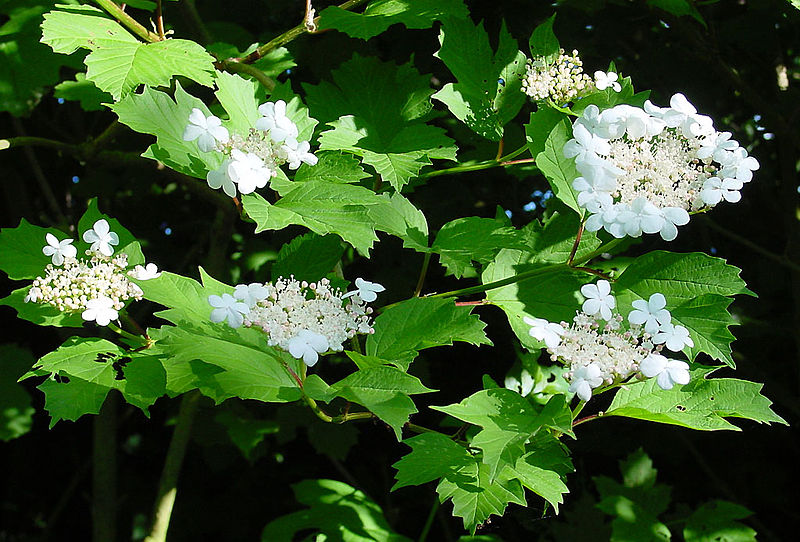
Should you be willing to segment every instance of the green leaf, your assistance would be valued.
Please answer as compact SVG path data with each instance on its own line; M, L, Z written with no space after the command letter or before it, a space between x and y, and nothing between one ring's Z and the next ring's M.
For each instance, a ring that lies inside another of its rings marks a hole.
M533 448L533 450L518 458L515 463L506 466L508 475L515 477L527 488L543 498L552 505L557 514L559 510L559 505L563 503L563 495L570 492L565 483L566 474L574 470L565 448L555 437L548 436L544 438L537 438L528 449Z
M7 442L23 435L30 431L34 412L31 396L23 386L16 381L34 365L34 359L30 351L12 344L2 344L0 348L0 440Z
M683 535L686 542L756 542L756 531L736 520L743 519L752 515L751 511L742 506L727 501L717 500L702 505L694 511L687 521L683 531Z
M421 29L430 28L435 21L450 17L463 18L468 16L468 12L461 0L438 0L434 2L408 2L404 0L377 0L370 2L362 14L346 10L337 6L329 6L320 13L319 29L335 29L345 33L351 37L366 40L383 32L393 24L401 23L409 29Z
M441 59L458 81L447 84L432 97L445 103L454 115L481 136L497 142L503 137L504 126L516 116L525 101L525 95L521 91L521 80L526 70L526 56L518 50L518 44L506 29L505 24L501 27L497 52L493 52L488 36L482 24L474 25L468 17L447 18L439 37L441 47L435 56Z
M79 101L81 108L85 111L98 111L106 109L103 104L112 102L112 96L109 94L100 90L92 81L86 79L85 73L76 73L75 80L69 81L64 81L55 86L54 97L69 101Z
M735 367L731 354L730 344L735 338L729 330L729 326L737 324L729 313L728 308L732 302L730 298L715 294L706 294L686 302L671 310L673 323L679 323L688 329L693 340L695 346L683 348L690 360L695 360L700 351L707 353L714 359L722 361L731 367Z
M397 470L395 477L397 481L391 491L407 486L420 485L449 475L475 462L464 446L458 444L448 437L440 433L423 433L414 437L403 440L403 443L411 447L412 451L391 466Z
M51 417L50 427L52 428L58 422L62 420L74 421L86 414L98 414L109 391L107 387L98 384L77 379L71 379L67 382L57 382L52 379L48 379L36 387L45 394L45 408Z
M15 228L3 228L0 232L0 269L8 275L9 279L16 280L33 279L42 275L47 264L51 263L51 258L43 254L42 248L47 245L46 234L50 233L54 235L61 241L71 236L53 228L44 228L31 224L22 218L19 225Z
M337 540L343 542L411 542L408 538L395 533L387 523L379 506L360 491L342 482L324 480L305 480L292 486L297 500L310 508L279 517L272 521L264 528L261 538L262 542L283 542L297 539L295 535L300 531L318 533L326 540Z
M528 261L532 262L553 263L563 263L567 261L571 253L580 224L580 218L572 213L555 212L542 223L536 220L532 222L522 230L528 237L527 243L530 254ZM595 252L602 244L596 233L584 231L574 258L579 260Z
M536 157L545 150L545 145L549 135L558 124L568 119L565 114L555 109L541 105L535 112L531 113L529 122L525 126L526 140L531 156Z
M200 44L187 40L172 39L151 43L141 43L116 22L104 17L102 11L89 6L63 6L59 9L46 14L42 26L43 35L42 42L51 46L55 52L69 54L80 48L91 50L85 61L87 67L86 78L94 82L98 88L109 93L118 100L142 84L153 87L167 85L175 75L185 76L204 86L211 86L213 81L213 59Z
M398 237L403 240L403 246L422 252L428 252L428 225L425 215L401 194L396 192L390 195L385 193L380 195L382 199L382 204L369 207L368 212L377 229Z
M252 454L255 449L263 440L265 436L276 433L281 430L278 422L274 420L264 420L256 419L251 416L243 416L231 409L226 409L221 411L214 416L214 420L224 426L231 440L241 452L246 459L252 459Z
M454 301L440 298L422 298L414 297L391 307L379 315L375 320L373 327L375 332L367 337L365 354L392 361L402 367L408 367L420 350L437 346L451 345L456 341L467 342L474 345L491 344L484 332L485 324L475 315L470 314L471 307L455 306Z
M282 247L271 270L272 279L275 280L280 277L288 277L292 274L299 281L315 281L326 276L340 260L344 252L344 248L339 238L333 235L320 236L313 233L309 233L294 239Z
M565 157L563 153L564 146L571 137L571 127L569 121L565 119L555 125L546 140L544 150L536 156L536 164L550 184L555 196L566 205L576 211L582 218L586 212L578 203L571 183L580 176L576 168L574 160Z
M553 31L553 26L555 14L535 28L529 40L529 46L532 58L544 57L547 62L551 62L559 54L560 46L558 41Z
M258 111L258 102L255 95L257 86L255 82L245 79L238 75L225 72L217 72L216 80L217 90L214 94L228 115L228 121L226 127L243 135L247 134L249 130L261 116ZM187 116L182 118L183 128L187 124L188 112Z
M409 395L425 393L435 391L424 386L416 377L412 376L397 368L386 365L379 365L355 372L344 379L330 386L328 393L328 398L340 397L363 406L389 425L393 429L398 440L401 440L402 427L408 422L410 415L418 411Z
M492 482L489 477L489 466L476 460L471 463L458 469L455 473L442 479L436 490L441 502L452 498L453 506L453 514L463 519L464 528L474 534L478 526L486 521L492 515L502 516L508 503L513 503L525 506L526 502L523 488L518 479L510 477L509 470L504 471Z
M337 183L354 183L366 178L370 177L360 165L358 160L351 155L336 151L321 151L316 154L319 162L313 166L306 164L301 165L294 177L294 182L317 181L323 181Z
M223 159L221 154L213 152L202 153L195 142L183 141L183 133L188 121L189 114L193 108L199 108L207 116L211 114L203 102L185 92L178 82L173 98L165 93L145 87L140 94L131 94L121 101L110 107L119 117L120 122L138 132L154 135L157 139L142 156L156 160L183 174L205 180L208 172L219 167Z
M375 58L355 55L332 73L333 83L324 82L316 86L305 86L308 102L315 116L334 128L320 135L320 150L342 150L360 156L363 162L374 167L384 181L389 183L398 191L435 158L455 160L456 148L450 138L444 135L443 129L425 124L426 115L431 111L429 77L422 75L410 64L398 66L390 62L382 62Z
M691 370L691 382L684 386L677 386L670 390L662 390L653 378L619 389L604 415L629 417L701 430L740 430L725 419L732 417L748 419L767 424L774 422L785 424L787 423L770 408L771 401L761 394L762 384L742 380L726 378L705 379L708 369Z
M25 302L24 300L28 293L30 286L25 287L15 290L6 297L0 300L0 305L8 306L17 311L17 317L41 326L68 327L74 327L79 328L83 326L84 321L79 313L73 313L61 312L55 307L48 304Z
M473 261L483 264L490 262L501 248L516 248L524 250L526 245L524 236L515 228L507 226L500 221L487 218L467 217L454 220L442 226L430 250L439 254L441 263L453 274L459 279L471 266Z

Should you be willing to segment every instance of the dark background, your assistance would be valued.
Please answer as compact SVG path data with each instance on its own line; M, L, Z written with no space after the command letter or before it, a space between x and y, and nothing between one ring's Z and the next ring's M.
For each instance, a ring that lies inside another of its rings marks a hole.
M510 506L504 518L494 518L481 532L511 540L608 540L601 514L575 511L595 495L593 475L618 476L618 461L641 446L652 457L662 482L673 486L673 517L716 497L737 502L756 513L747 521L764 540L789 540L797 533L798 387L798 325L800 314L800 223L798 219L798 46L799 12L784 0L695 2L708 27L687 16L678 18L643 1L468 1L474 21L483 20L494 40L503 18L524 52L532 29L556 10L555 31L565 49L578 49L589 73L613 60L621 73L632 77L636 90L651 89L654 103L665 106L673 92L683 92L701 112L714 117L716 129L728 129L762 164L738 205L721 205L708 217L696 217L669 246L653 235L630 249L630 256L658 248L712 253L741 268L743 277L759 298L740 298L730 307L740 326L733 328L736 370L717 373L766 383L763 392L792 427L737 422L743 432L702 433L630 420L603 420L578 427L578 441L568 441L577 471L570 478L564 519L557 519L530 493L528 508ZM289 485L306 478L333 478L353 484L378 502L395 530L415 539L435 499L434 484L389 493L394 472L389 466L407 451L381 424L363 423L323 439L330 449L307 437L308 413L292 406L245 403L233 407L259 420L282 420L282 432L266 437L248 460L231 444L210 403L202 403L183 470L169 540L256 540L268 520L298 509ZM81 160L48 148L0 150L1 226L16 226L21 216L41 225L60 224L41 186L46 182L68 223L76 223L89 197L98 196L102 211L117 218L145 244L144 253L161 268L193 276L199 263L224 281L267 280L270 257L300 229L253 237L251 225L240 221L202 186L192 185L145 162L104 159ZM0 540L87 540L91 531L91 468L93 417L61 423L49 431L41 393L30 385L37 409L33 432L0 446L5 483L0 490ZM129 540L150 512L178 401L162 399L151 409L152 419L121 403L117 419L118 540ZM461 216L493 216L497 205L510 211L518 227L538 216L542 206L527 212L535 190L546 191L545 179L525 171L493 170L436 178L414 189L411 200L425 212L432 229ZM424 351L412 369L431 388L445 390L419 399L416 422L436 426L441 418L423 405L456 402L480 388L483 373L501 381L517 357L515 341L500 310L479 308L495 348L458 346ZM298 93L301 81L316 83L355 52L414 64L438 86L451 80L445 66L431 55L438 49L437 31L395 28L365 43L335 32L303 37L287 45L299 65L290 74ZM211 31L243 48L253 41L267 41L300 20L300 1L242 2L196 2ZM76 102L59 104L47 88L37 107L24 119L1 113L0 136L29 134L78 143L99 135L115 118L107 111L84 113ZM352 259L351 276L363 274L387 286L384 304L403 299L412 294L422 257L384 236L369 260ZM17 321L11 308L0 307L4 342L16 342L41 357L72 333ZM461 157L493 158L496 148L455 123L444 123L461 148ZM450 518L451 504L442 505L428 540L455 540L461 532L460 520ZM142 152L151 139L122 127L115 135L112 150ZM167 4L166 19L179 37L198 38L179 5ZM451 289L455 283L433 264L424 291ZM525 107L507 134L507 150L517 148L530 106ZM344 374L345 365L320 364L319 370L328 381ZM137 309L140 322L158 326L149 305ZM776 70L780 65L787 69L789 88L779 89ZM357 441L345 456L337 447L350 439ZM5 279L0 295L17 287ZM299 424L295 439L288 426Z

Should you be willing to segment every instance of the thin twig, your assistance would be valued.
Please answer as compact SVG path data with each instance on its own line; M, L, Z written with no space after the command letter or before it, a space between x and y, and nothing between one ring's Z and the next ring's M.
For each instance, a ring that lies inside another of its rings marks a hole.
M582 236L584 229L584 222L581 222L574 242L569 256L567 262L568 265L572 265L575 256L579 247Z
M162 0L156 0L156 9L155 14L157 31L160 39L163 40L165 39L164 23L163 18L162 4Z
M124 11L121 6L110 0L94 0L94 2L115 18L115 19L132 32L144 40L151 43L160 41L164 39L157 34L149 30Z
M424 284L425 279L429 265L431 257L431 252L425 252L423 262L415 289L413 297L419 297Z

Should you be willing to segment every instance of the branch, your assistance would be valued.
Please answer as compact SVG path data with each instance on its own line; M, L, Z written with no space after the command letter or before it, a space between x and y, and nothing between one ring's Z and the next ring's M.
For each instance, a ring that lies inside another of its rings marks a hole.
M115 18L119 22L133 33L147 42L153 43L154 42L162 41L162 37L155 33L150 31L123 10L121 6L110 0L94 0L94 2Z

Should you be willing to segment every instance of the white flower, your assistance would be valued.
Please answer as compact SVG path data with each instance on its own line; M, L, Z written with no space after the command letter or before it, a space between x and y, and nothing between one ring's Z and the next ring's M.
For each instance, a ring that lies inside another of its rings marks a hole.
M310 367L314 366L318 360L318 354L326 352L329 347L327 338L321 334L306 330L300 330L298 335L288 341L288 351L296 359L302 359L305 364Z
M677 226L681 226L686 224L690 221L690 216L686 210L679 207L666 207L661 210L661 213L664 220L659 232L662 238L666 241L673 241L677 236Z
M119 238L117 234L111 231L108 223L105 219L101 219L95 222L92 229L84 232L83 237L84 242L91 243L90 250L94 251L109 257L113 254L114 250L111 245L119 245Z
M595 363L591 363L587 366L582 366L575 370L573 374L572 381L568 389L569 393L576 393L582 401L588 401L592 395L592 389L598 387L603 383L602 372L600 368Z
M722 178L729 177L735 178L744 183L751 182L753 175L753 171L758 170L760 166L757 160L753 157L748 155L746 149L739 147L727 153L723 160L719 162L723 165L720 175Z
M573 135L574 139L570 139L565 145L563 151L564 156L568 158L575 158L578 165L605 165L605 161L601 159L599 155L607 155L610 151L610 147L607 140L589 132L589 130L582 124L576 124L573 128Z
M706 205L715 205L724 200L731 203L735 203L741 200L741 194L739 191L743 186L742 181L734 178L726 178L723 180L717 177L711 177L704 182L703 187L700 193L700 198Z
M82 318L87 321L95 321L98 325L107 326L111 320L118 319L118 311L114 309L114 301L110 298L105 296L101 296L97 298L88 300L86 304L86 309L82 313Z
M715 132L704 138L696 154L698 158L707 161L711 159L721 163L726 159L728 152L740 147L738 142L730 139L732 135L730 132Z
M361 278L357 278L355 281L356 290L347 293L342 296L342 299L355 295L358 295L364 302L371 302L377 300L377 293L385 291L385 287L377 283L367 281Z
M237 328L241 326L244 320L244 316L249 312L249 307L244 303L237 301L234 297L226 293L221 296L211 294L208 298L208 303L215 308L211 311L210 320L215 323L221 322L227 319L230 327Z
M207 177L207 182L210 188L215 189L222 188L225 194L226 194L230 197L236 197L237 193L236 186L228 174L228 168L232 162L232 160L226 158L218 169L208 172Z
M578 177L572 183L572 187L578 192L577 197L578 204L586 208L590 202L598 201L602 204L610 205L613 202L611 194L616 188L616 180L604 168L587 166L588 174L584 177Z
M296 140L287 140L281 147L279 153L284 156L290 169L294 170L300 167L301 163L305 163L312 166L317 164L318 159L313 153L307 152L311 149L308 141L297 142Z
M214 116L205 117L204 113L198 108L193 108L189 116L189 123L184 130L183 137L183 141L192 141L196 140L200 151L207 152L214 150L216 145L216 141L223 143L227 143L229 139L229 134L226 128L221 125L221 121L218 117Z
M612 316L611 311L616 307L616 301L611 292L611 288L608 280L600 280L595 284L586 284L582 286L580 290L582 295L587 298L582 307L582 311L586 314L592 316L599 313L604 320L609 321Z
M552 349L558 346L565 329L559 323L552 323L544 319L538 318L532 318L527 316L522 319L525 323L531 326L528 334L540 341L543 341L548 349Z
M147 266L138 265L131 271L128 272L128 275L138 280L148 280L160 277L161 273L158 271L158 267L153 263L149 263L145 265Z
M42 292L40 288L32 286L29 290L25 298L24 297L24 302L28 303L29 302L37 302L43 298Z
M254 153L250 152L246 153L234 148L231 153L232 160L228 165L226 172L232 181L237 183L239 191L243 194L248 194L253 192L257 188L261 188L265 187L269 179L273 176L273 172L265 166L264 161Z
M297 127L286 115L286 104L282 99L275 102L270 102L260 105L258 109L262 116L256 123L255 127L260 130L269 131L271 139L277 143L295 141L298 136L298 131Z
M712 120L709 116L698 115L696 109L683 94L677 93L670 99L670 108L665 110L662 117L667 126L680 128L684 136L688 138L702 136L707 136L714 133Z
M529 395L534 388L535 382L532 376L526 369L522 369L519 380L514 376L507 376L504 381L504 388L520 393L523 397Z
M233 296L237 299L243 301L249 308L253 308L257 303L259 301L266 299L269 295L269 291L262 283L252 283L247 285L243 284L238 285L235 287Z
M655 293L650 296L649 301L639 300L633 301L632 304L635 310L631 311L628 316L628 321L633 324L643 325L646 332L653 336L662 326L671 323L671 315L669 311L665 309L666 305L666 300L662 293Z
M47 246L43 247L42 251L45 256L52 256L52 264L58 266L63 264L65 258L74 258L77 253L76 247L72 246L73 239L67 239L60 241L51 233L47 233L46 238Z
M694 347L694 343L690 336L688 329L680 325L675 325L668 323L660 326L660 330L653 336L652 341L656 345L661 344L665 344L668 349L674 352L682 351L685 346Z
M663 390L669 390L673 388L674 384L685 385L690 381L690 375L688 371L689 365L682 361L669 359L659 354L651 354L640 363L640 370L643 375L648 378L657 377L657 383Z
M610 72L596 71L594 74L595 87L599 90L604 90L607 88L612 88L616 92L621 92L621 86L618 80L618 74L614 72Z
M616 220L622 224L627 235L634 237L639 237L643 232L648 234L659 232L664 226L665 219L661 211L654 205L647 200L644 196L640 196L633 201L628 208L620 212Z

